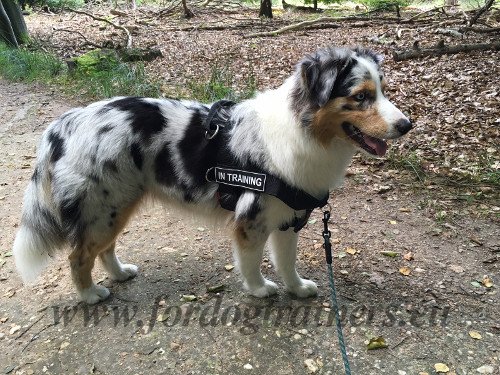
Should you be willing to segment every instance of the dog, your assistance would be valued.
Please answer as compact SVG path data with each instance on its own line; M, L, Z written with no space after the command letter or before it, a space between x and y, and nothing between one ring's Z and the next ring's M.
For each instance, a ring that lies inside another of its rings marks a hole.
M206 179L209 156L203 125L212 106L193 101L129 97L118 97L71 110L50 124L43 134L38 150L35 169L25 193L21 223L13 245L13 252L17 268L25 282L34 281L56 251L68 245L71 249L69 260L73 282L82 301L92 305L110 296L108 289L93 282L91 272L97 256L112 280L123 281L137 276L138 266L122 263L115 254L115 241L130 217L145 199L149 198L223 221L232 233L235 260L245 288L251 296L264 297L277 293L278 285L262 276L260 269L265 244L269 242L273 262L288 291L302 298L317 295L317 285L312 281L300 277L295 268L298 234L291 228L284 230L283 225L305 217L306 210L295 210L272 195L245 189L238 197L233 212L222 208L218 196L218 183ZM231 124L224 147L240 162L253 162L292 186L318 198L341 184L346 170L354 154L360 150L369 155L383 156L388 148L385 140L399 138L413 128L409 119L384 96L385 81L381 68L382 56L362 47L347 48L330 47L317 50L301 60L292 75L277 89L260 92L230 108L227 115Z

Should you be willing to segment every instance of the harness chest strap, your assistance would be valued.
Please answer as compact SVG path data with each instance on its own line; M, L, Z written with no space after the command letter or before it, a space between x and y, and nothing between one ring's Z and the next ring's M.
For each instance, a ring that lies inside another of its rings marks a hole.
M250 162L243 165L237 160L227 148L221 151L221 139L225 139L226 132L232 127L228 118L221 118L217 113L231 107L236 103L227 101L221 101L213 104L203 125L206 131L206 137L218 149L213 151L218 155L215 159L215 165L209 168L206 173L206 180L212 182L216 182L220 185L218 190L221 206L226 209L234 211L237 200L245 190L249 190L274 196L296 211L306 210L306 215L301 218L296 218L290 226L297 232L305 225L313 209L325 206L329 196L327 192L320 200L302 190L292 187L276 176ZM285 231L289 227L280 229Z

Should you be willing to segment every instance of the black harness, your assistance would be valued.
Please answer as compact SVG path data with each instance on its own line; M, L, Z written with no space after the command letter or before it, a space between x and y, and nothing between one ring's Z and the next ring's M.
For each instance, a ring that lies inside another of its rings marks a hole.
M304 227L312 211L316 208L326 206L329 196L327 192L320 200L314 197L304 191L291 186L276 176L263 169L251 161L242 162L233 155L228 146L229 131L232 125L230 121L230 110L236 103L226 100L222 100L213 104L203 124L205 131L205 136L211 147L209 154L212 155L211 165L206 172L206 179L211 182L219 183L218 194L219 202L222 208L233 211L240 196L244 191L249 190L274 196L296 211L306 210L305 217L295 218L292 222L283 225L279 230L286 230L293 226L295 233Z

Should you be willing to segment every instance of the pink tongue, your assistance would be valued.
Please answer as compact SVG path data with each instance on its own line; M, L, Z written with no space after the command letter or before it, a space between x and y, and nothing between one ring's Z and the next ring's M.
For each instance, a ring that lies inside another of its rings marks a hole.
M385 154L387 150L387 143L384 141L380 139L368 136L368 135L363 134L363 139L368 146L375 150L377 155L380 156L386 155Z

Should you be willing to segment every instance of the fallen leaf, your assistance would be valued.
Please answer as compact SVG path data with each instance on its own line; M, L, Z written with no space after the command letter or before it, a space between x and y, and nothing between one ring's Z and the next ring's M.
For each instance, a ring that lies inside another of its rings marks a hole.
M482 283L486 288L490 288L494 285L492 280L487 276L485 275L483 278Z
M473 286L479 288L481 287L481 284L477 281L472 281L471 284Z
M227 272L228 270L228 272L233 270L235 268L234 265L230 264L226 264L224 267Z
M381 251L380 253L385 256L392 257L396 257L400 255L400 253L393 251Z
M165 316L164 314L160 314L158 315L156 320L159 322L162 322L167 320L169 316Z
M197 300L197 297L194 295L183 295L180 300L183 302L191 302Z
M484 365L476 369L477 372L481 374L492 374L494 373L494 369L493 366L489 365Z
M372 338L367 345L367 350L374 350L378 349L387 348L388 346L386 343L384 338L382 337L378 337L376 338Z
M410 268L405 266L406 267L401 267L399 270L400 273L405 276L409 276L411 272L411 269Z
M469 336L473 338L474 339L478 340L482 339L482 338L481 334L478 331L472 330L470 331L469 332Z
M69 346L70 344L70 343L66 341L67 342L63 342L60 346L60 350L61 350Z
M172 351L176 351L176 350L180 349L181 345L180 344L175 342L171 342L170 344L170 348Z
M21 329L21 326L19 325L15 325L9 330L9 334L12 335Z
M317 219L312 219L307 222L310 224L315 224L317 221Z
M434 366L436 372L439 373L448 373L450 370L448 366L446 364L442 363L436 363Z
M403 257L405 260L410 261L414 259L412 252L409 252L405 254L404 253Z
M221 284L220 285L212 286L207 286L207 292L212 293L217 293L223 291L225 289L225 285Z
M463 267L458 265L452 265L451 264L450 269L453 271L457 273L463 273L465 271Z
M354 248L350 247L347 247L345 251L345 252L349 254L354 255L359 252Z
M397 221L393 220L391 220L388 222L392 225L397 225Z
M316 373L319 369L314 360L315 359L306 359L304 362L304 364L307 368L310 374L311 373Z

